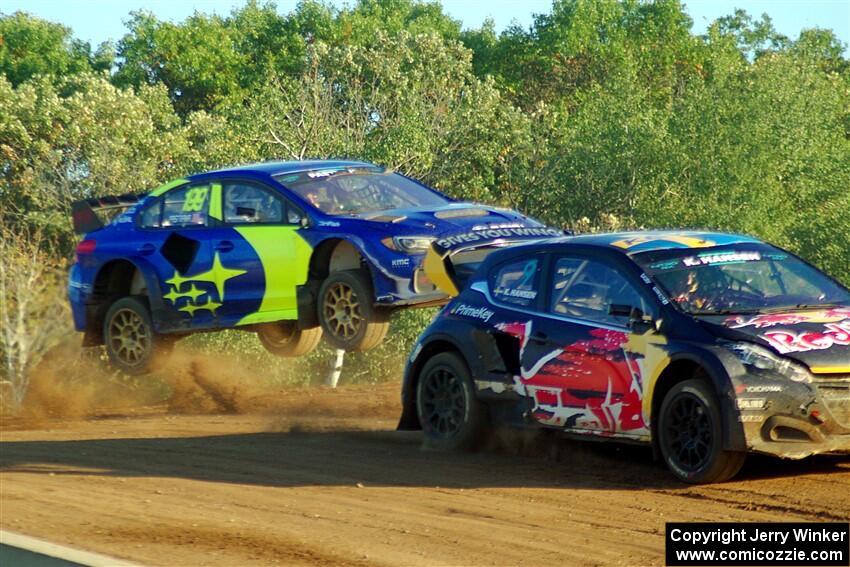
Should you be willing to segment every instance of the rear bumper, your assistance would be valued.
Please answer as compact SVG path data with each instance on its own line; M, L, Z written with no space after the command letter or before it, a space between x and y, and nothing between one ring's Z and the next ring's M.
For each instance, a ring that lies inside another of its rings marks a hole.
M74 326L77 331L85 331L88 318L87 302L92 293L92 288L91 284L85 283L81 277L81 271L78 264L73 264L70 270L68 288L68 297L72 314Z

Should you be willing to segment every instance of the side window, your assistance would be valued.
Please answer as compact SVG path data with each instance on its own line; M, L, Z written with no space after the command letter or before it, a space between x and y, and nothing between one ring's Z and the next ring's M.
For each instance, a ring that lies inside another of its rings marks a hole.
M540 287L540 276L541 258L521 259L497 267L491 275L490 289L494 298L497 302L525 307L532 306L538 295Z
M195 185L172 190L164 194L161 227L194 226L207 224L208 209L211 191L209 185Z
M286 223L297 224L300 220L300 215L296 220L292 221L283 198L271 191L253 184L247 183L232 182L224 184L223 189L224 217L225 222L232 224L279 224Z
M161 226L162 199L154 198L150 203L146 204L139 215L139 223L142 228L157 228Z
M625 324L629 317L609 315L609 310L612 305L623 305L640 308L645 313L651 308L632 284L612 267L597 261L572 258L559 258L555 265L555 277L550 311L554 313L609 324Z
M287 220L288 224L301 224L304 216L299 210L289 204L286 209L287 211Z
M552 302L550 307L550 311L558 313L558 305L581 267L584 263L584 259L576 258L563 257L556 259L554 267L552 295L551 293Z

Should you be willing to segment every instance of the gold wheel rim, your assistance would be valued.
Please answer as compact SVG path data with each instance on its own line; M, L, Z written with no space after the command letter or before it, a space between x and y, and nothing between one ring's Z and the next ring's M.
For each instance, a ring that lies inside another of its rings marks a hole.
M352 287L342 282L336 282L326 292L323 303L324 318L331 333L337 337L348 340L356 336L365 321L360 308L360 302Z
M129 366L140 365L151 346L151 332L139 314L130 309L120 309L113 315L109 325L109 344L114 355L123 363Z

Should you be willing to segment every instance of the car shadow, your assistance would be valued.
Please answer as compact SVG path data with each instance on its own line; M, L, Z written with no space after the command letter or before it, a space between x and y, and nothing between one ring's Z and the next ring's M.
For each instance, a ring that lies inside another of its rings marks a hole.
M424 449L420 433L388 431L294 431L192 437L132 438L54 441L7 441L0 443L0 470L6 478L15 473L38 473L54 475L86 475L124 477L166 477L278 487L367 485L372 486L465 488L498 487L518 487L639 490L686 487L652 459L651 451L644 447L604 443L538 439L509 442L475 453L447 453ZM848 472L848 458L816 457L798 463L757 457L743 470L742 480L815 473Z

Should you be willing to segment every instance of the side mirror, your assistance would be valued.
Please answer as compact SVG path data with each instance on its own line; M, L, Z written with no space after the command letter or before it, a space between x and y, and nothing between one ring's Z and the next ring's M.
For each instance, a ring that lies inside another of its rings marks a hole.
M629 317L628 327L637 334L643 334L651 330L658 330L660 325L660 321L655 321L644 313L640 308L633 306L622 304L612 304L609 308L609 315L620 317Z
M305 216L301 216L299 220L299 225L303 228L308 228L310 225L310 220Z
M636 312L642 315L642 311L638 308L630 305L624 304L611 304L609 308L608 314L612 316L623 317L627 317L632 318L635 313Z

